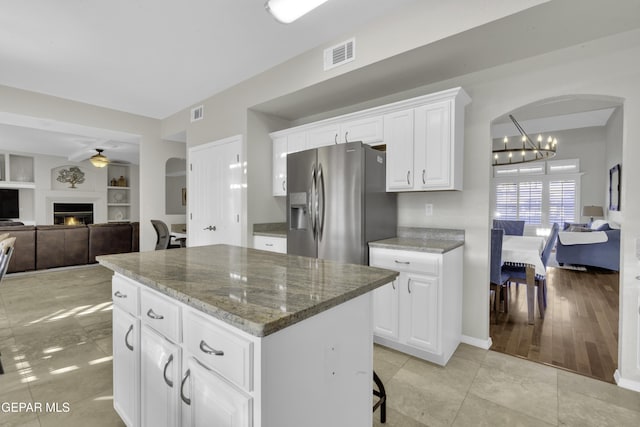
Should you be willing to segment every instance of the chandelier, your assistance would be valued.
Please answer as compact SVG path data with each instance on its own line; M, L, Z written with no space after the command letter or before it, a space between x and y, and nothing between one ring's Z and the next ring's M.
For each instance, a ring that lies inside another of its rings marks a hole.
M557 145L557 139L550 136L544 141L543 135L538 136L535 144L513 116L509 114L509 117L521 135L521 143L516 142L510 142L508 137L504 137L503 143L499 149L493 149L493 166L524 163L527 162L552 158L556 155Z

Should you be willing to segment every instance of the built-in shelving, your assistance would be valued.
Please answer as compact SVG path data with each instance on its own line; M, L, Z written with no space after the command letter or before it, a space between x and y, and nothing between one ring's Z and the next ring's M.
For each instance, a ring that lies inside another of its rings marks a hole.
M108 164L107 183L107 222L131 221L131 187L129 186L131 177L129 165L123 164L112 164Z

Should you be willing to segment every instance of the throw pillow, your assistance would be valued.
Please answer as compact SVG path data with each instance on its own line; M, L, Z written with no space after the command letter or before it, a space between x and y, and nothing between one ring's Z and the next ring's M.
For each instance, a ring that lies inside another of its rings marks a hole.
M596 228L595 232L596 231L606 231L611 230L611 228L608 223L606 223Z
M590 228L581 226L579 225L571 225L568 230L568 231L573 232L588 232L592 231Z

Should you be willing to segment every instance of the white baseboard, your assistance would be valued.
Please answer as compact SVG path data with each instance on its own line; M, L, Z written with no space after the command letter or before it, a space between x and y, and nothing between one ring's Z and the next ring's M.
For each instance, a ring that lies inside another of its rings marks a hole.
M490 336L487 340L484 340L464 335L462 335L461 338L461 342L469 345L481 348L485 350L488 350L492 345L492 340Z
M640 392L640 382L638 381L631 380L625 379L620 376L619 370L616 369L614 376L617 385L622 388L628 389L633 391Z

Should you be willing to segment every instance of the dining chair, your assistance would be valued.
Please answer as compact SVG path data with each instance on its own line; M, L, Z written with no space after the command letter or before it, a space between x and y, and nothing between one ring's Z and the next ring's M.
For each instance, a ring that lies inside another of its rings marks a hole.
M552 226L551 231L541 254L541 260L543 265L546 270L551 253L558 237L559 225L555 222ZM546 275L543 277L536 275L534 281L537 288L539 310L542 318L543 317L547 304L547 290ZM526 271L526 267L510 266L506 266L502 268L504 274L508 275L508 281L518 283L527 283Z
M494 309L497 313L497 308L499 301L504 301L504 311L508 313L508 292L507 285L509 277L509 273L504 273L502 269L502 248L503 238L505 233L504 229L491 229L491 247L490 270L490 288L494 293Z
M520 236L524 235L525 221L515 220L501 220L493 219L493 228L503 229L505 231L505 235L516 235Z
M14 246L16 238L14 237L6 237L0 241L0 285L5 275L14 250ZM0 354L0 375L4 374L4 371L1 359L1 352Z
M179 244L171 244L171 238L176 236L171 235L167 226L163 221L159 220L153 220L152 218L151 222L156 232L157 238L155 250L160 250L176 248L185 247L186 238L175 239Z

